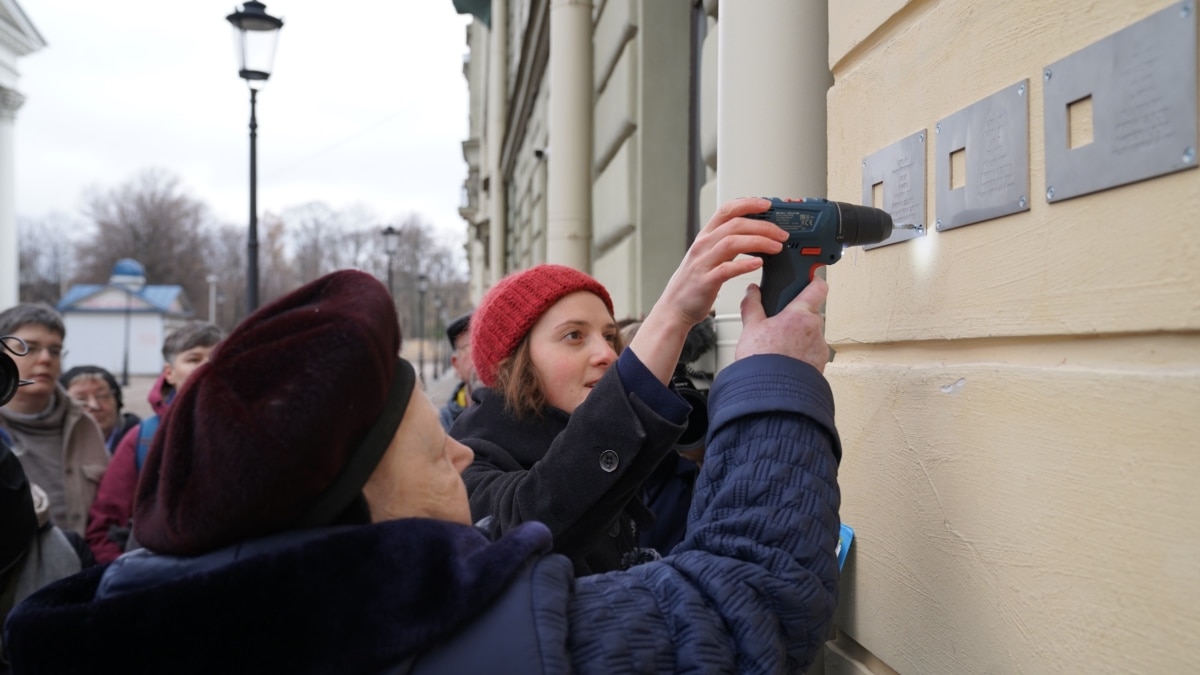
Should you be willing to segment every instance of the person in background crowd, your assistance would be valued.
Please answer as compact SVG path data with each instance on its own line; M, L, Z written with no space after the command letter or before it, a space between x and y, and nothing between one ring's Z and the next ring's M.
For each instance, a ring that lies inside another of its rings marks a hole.
M494 541L472 523L461 471L473 460L471 450L446 435L410 364L397 356L401 338L391 297L382 282L362 272L342 270L312 282L246 318L180 392L153 443L137 496L134 532L145 548L51 585L24 600L9 616L5 639L16 672L225 673L541 673L804 672L827 637L837 599L838 465L841 456L830 387L821 374L829 355L817 310L829 288L818 278L783 311L766 318L756 286L750 286L742 304L743 329L732 364L717 377L710 398L712 432L686 538L669 557L624 571L575 579L569 559L551 553L552 533L541 523L527 522Z
M71 368L60 377L60 382L74 400L79 401L97 423L106 441L106 448L110 455L114 452L118 443L128 430L140 422L140 417L133 413L122 413L123 405L123 392L115 377L106 369L93 365L82 365Z
M475 452L476 460L464 474L474 519L498 535L532 519L545 523L554 535L555 550L571 558L579 575L624 569L659 555L638 545L639 531L651 526L654 517L638 496L644 481L670 451L685 428L692 407L670 387L689 330L708 316L722 283L762 266L762 258L742 255L779 253L788 233L771 223L739 216L766 211L770 201L749 197L724 204L700 232L624 352L609 293L596 279L566 266L543 264L506 276L486 292L472 318L472 359L484 388L474 393L477 404L463 413L450 432Z
M0 409L0 425L6 428L13 441L13 449L30 482L41 487L49 498L50 520L71 537L75 546L82 542L87 523L87 516L110 458L100 428L79 403L73 400L59 381L66 331L61 315L47 304L22 303L0 313L0 336L18 337L28 349L13 356L21 379L32 382L19 387L12 399Z
M440 420L444 429L448 431L461 413L472 404L472 383L475 378L474 368L471 359L470 324L471 314L467 313L451 321L446 328L446 335L451 347L451 364L460 381L440 412Z
M166 412L178 391L197 368L208 360L213 350L223 337L223 332L216 325L201 321L191 321L170 333L164 341L162 351L164 362L163 369L148 395L148 401L156 414L129 430L121 440L90 511L86 539L97 562L102 564L112 561L129 548L130 521L133 511L135 490L139 474L162 415Z
M690 365L716 347L716 336L712 317L707 317L689 331L671 383L692 407L686 429L673 448L676 452L668 453L647 478L642 487L640 498L655 517L651 525L640 530L638 540L640 546L651 548L664 556L684 538L688 513L700 467L703 461L705 437L708 427L707 389L711 384L711 374L691 370ZM635 321L622 327L622 338L626 343L630 342L640 326L640 321ZM700 389L695 385L698 380L706 388Z
M45 494L39 487L30 485L19 461L12 452L5 438L0 433L0 626L13 607L35 591L52 582L79 572L83 565L78 553L59 528L49 522L48 503ZM9 672L2 641L0 638L0 674Z

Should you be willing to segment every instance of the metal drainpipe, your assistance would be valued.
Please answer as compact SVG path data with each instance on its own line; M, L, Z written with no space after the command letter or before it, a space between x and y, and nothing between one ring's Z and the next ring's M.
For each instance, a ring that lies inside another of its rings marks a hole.
M828 7L826 2L800 2L796 0L738 0L719 3L717 77L717 204L742 196L788 197L824 197L827 183L826 94L833 82L828 63ZM757 272L732 280L723 287L716 301L717 369L731 364L741 328L739 307L747 284L760 282L761 274Z
M547 188L547 261L565 265L587 272L591 271L591 212L593 121L593 59L592 22L593 4L591 0L550 0L550 41L548 122L550 142Z
M490 288L505 275L506 226L507 206L506 182L501 163L502 150L507 126L507 0L492 0L489 42L487 118L487 141L486 146L489 176L489 263L490 277L487 284Z

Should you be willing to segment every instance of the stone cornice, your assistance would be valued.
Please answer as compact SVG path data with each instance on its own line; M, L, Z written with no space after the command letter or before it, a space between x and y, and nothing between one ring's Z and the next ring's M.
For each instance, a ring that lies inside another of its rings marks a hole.
M41 36L18 5L10 0L0 0L0 19L0 46L7 47L17 56L25 56L46 46L45 40Z
M0 119L6 119L10 120L15 119L16 113L26 100L25 96L16 90L3 87L0 87Z

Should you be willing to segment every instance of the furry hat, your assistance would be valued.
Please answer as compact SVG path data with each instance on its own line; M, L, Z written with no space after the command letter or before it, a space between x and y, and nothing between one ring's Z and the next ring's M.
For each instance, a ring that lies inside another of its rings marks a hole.
M181 388L154 438L137 487L134 515L134 538L151 550L174 555L196 555L278 532L343 522L367 522L361 490L395 434L413 389L414 373L410 364L398 358L401 338L393 300L384 285L368 274L346 270L327 275L258 310L239 325Z
M113 375L105 368L93 365L74 366L60 376L60 382L64 388L68 388L73 380L82 375L97 375L106 382L113 394L116 404L116 408L119 412L123 407L123 396L121 387Z
M499 362L511 355L543 313L561 298L577 291L588 291L600 297L611 315L614 311L612 301L606 289L592 277L567 266L552 264L543 264L509 275L502 279L485 294L471 321L472 341L472 359L479 378L485 386L493 387Z

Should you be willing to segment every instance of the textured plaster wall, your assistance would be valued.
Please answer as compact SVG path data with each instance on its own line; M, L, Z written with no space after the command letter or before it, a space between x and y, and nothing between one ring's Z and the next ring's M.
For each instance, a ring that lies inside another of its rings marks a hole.
M876 660L872 672L930 673L1013 672L1200 672L1200 311L1200 170L1189 170L1053 204L1046 202L1041 68L1168 6L1163 0L942 1L830 1L829 184L830 197L860 203L863 158L924 128L930 138L937 120L1028 77L1031 210L867 252L854 248L828 272L827 338L838 353L829 368L845 450L842 519L858 533L843 580L839 629ZM934 142L925 146L927 223L935 216Z

